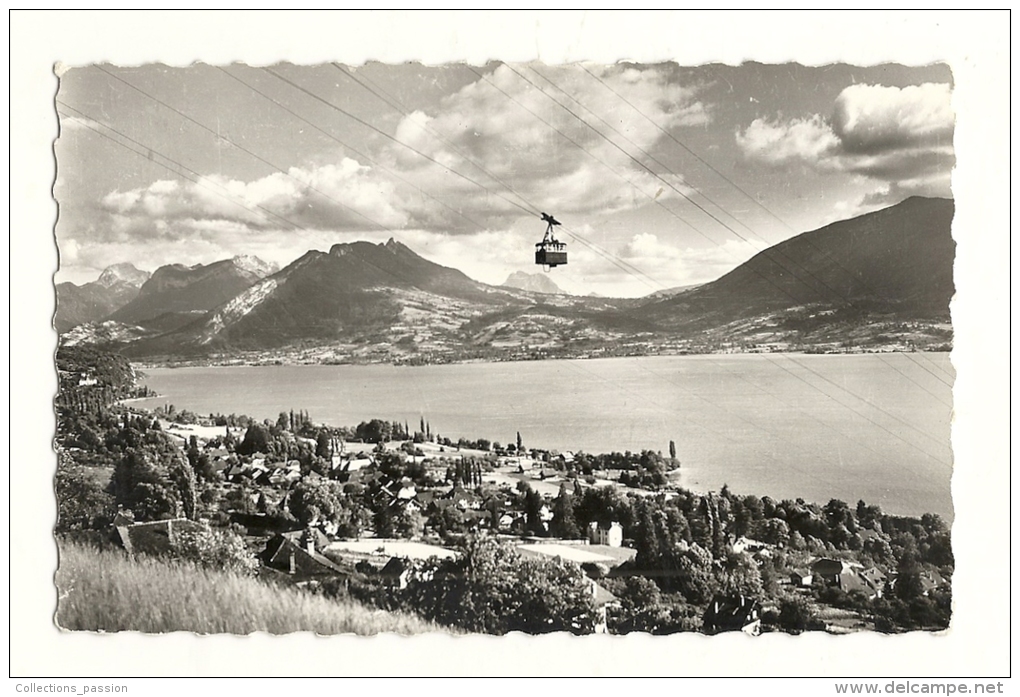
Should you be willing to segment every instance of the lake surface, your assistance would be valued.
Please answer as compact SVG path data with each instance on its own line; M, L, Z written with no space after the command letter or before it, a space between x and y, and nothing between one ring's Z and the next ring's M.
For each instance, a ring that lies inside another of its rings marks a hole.
M464 364L416 367L380 365L165 368L145 370L145 382L163 397L139 401L149 409L169 403L201 414L234 413L275 420L281 411L306 410L315 422L352 426L375 417L416 426L424 416L435 434L513 443L519 430L526 447L592 452L656 450L668 453L669 440L675 441L683 470L681 485L698 491L719 490L725 483L735 492L826 503L831 498L880 504L886 512L909 515L933 512L952 520L950 435L953 371L948 354L809 355L720 355Z

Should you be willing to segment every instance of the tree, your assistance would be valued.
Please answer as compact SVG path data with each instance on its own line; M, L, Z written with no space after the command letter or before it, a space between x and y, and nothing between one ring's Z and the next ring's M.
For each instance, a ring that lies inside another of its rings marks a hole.
M665 588L673 589L681 593L685 599L694 604L701 604L709 602L719 589L713 572L714 566L711 554L703 548L696 544L688 544L681 542L676 548L678 554L675 565L675 573L663 579Z
M384 505L376 511L373 517L373 525L376 537L381 538L392 538L396 536L396 528L393 514L387 505Z
M671 460L675 461L677 455L676 446L674 441L670 439L669 444L669 451Z
M752 558L747 553L728 552L724 558L721 573L721 584L725 593L729 595L741 595L751 598L760 599L763 595L763 581L761 571Z
M783 547L790 545L791 537L789 527L784 520L777 518L770 518L758 522L752 529L753 534L755 538L765 543Z
M175 531L171 539L171 550L175 557L196 563L209 568L244 575L253 575L258 571L259 563L248 549L242 538L226 530L214 530L206 528L199 530Z
M781 629L789 633L798 634L804 631L824 629L824 623L820 622L806 600L798 596L781 599L779 606L778 624Z
M502 635L513 630L534 634L563 631L584 635L593 631L594 607L588 579L576 564L551 560L523 560L510 545L488 537L470 535L463 541L460 557L427 562L413 572L404 596L408 605L428 620L462 628L468 631Z
M413 539L421 536L424 529L424 520L421 514L416 510L406 508L399 512L394 521L393 527L397 536L406 539Z
M56 530L62 532L73 530L104 529L111 523L116 513L115 499L89 474L87 468L76 466L62 453L58 463L55 479L55 490L57 505L57 515Z
M613 615L612 629L615 633L624 634L631 632L648 632L654 635L661 635L684 631L700 631L703 624L695 606L687 604L682 597L672 594L663 594L654 582L642 576L633 576L627 578L621 585L610 589L620 598L621 606Z
M292 490L287 500L290 513L305 527L323 524L337 525L349 521L350 512L345 510L343 501L344 497L342 485L335 481L319 477L304 477Z
M183 514L192 521L196 518L198 501L197 482L195 471L185 458L177 458L170 470L170 476L178 490Z
M252 455L256 453L268 454L270 451L270 434L264 425L256 423L252 423L247 429L241 443L237 445L236 452L240 455Z
M316 438L316 449L315 453L317 457L328 460L332 458L333 454L333 440L330 434L327 430L323 429L318 434Z
M387 441L391 440L392 430L391 424L379 419L373 419L368 422L363 422L358 425L355 432L358 439L364 442L381 444Z
M553 515L550 525L550 532L553 536L568 539L579 538L581 534L575 519L573 509L573 498L570 493L565 482L560 485L559 492L553 507Z
M911 549L901 556L897 566L897 574L894 588L896 597L906 602L912 601L922 596L924 591L922 579L922 568L917 556Z
M529 534L539 536L544 536L548 534L544 523L541 518L541 510L544 504L541 495L534 490L528 487L525 493L524 505L526 520L526 529Z
M165 519L195 514L196 492L194 474L180 450L165 436L160 433L150 431L139 445L127 448L115 466L111 486L117 505L132 510L137 521Z

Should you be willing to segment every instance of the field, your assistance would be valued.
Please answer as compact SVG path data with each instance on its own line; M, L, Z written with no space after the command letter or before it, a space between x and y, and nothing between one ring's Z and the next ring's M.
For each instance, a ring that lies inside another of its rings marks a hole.
M209 570L187 563L178 563L155 559L130 560L123 553L97 550L73 543L62 543L56 580L59 596L56 620L62 629L106 632L137 631L148 633L187 631L201 634L226 633L245 635L255 632L278 634L307 631L322 635L393 633L407 635L447 630L410 615L369 609L354 602L337 602L296 589L271 586L256 579Z
M397 539L365 539L363 540L349 540L333 542L327 549L341 552L345 551L366 554L378 553L386 557L396 556L414 559L427 559L432 557L449 558L455 557L456 553L448 549L428 544Z

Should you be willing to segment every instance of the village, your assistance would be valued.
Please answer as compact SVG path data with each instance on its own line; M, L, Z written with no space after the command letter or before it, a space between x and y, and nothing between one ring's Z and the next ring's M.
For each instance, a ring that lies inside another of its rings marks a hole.
M386 595L398 596L424 568L457 558L464 538L481 535L511 547L521 558L580 566L594 613L589 630L602 633L622 630L613 620L635 614L634 599L622 599L611 591L663 573L693 573L684 563L650 570L647 558L637 561L641 521L631 513L614 514L625 500L654 498L664 505L679 495L675 455L618 453L596 460L584 454L525 448L520 434L509 444L440 438L423 418L417 428L376 420L345 429L313 425L304 413L283 412L276 423L213 415L201 417L166 406L151 425L174 442L202 484L194 515L136 522L130 511L120 510L113 521L114 537L131 554L166 554L174 534L213 526L237 533L257 561L260 578L316 592L327 589L387 606ZM681 626L711 634L727 631L761 634L765 617L774 626L783 610L776 594L802 601L785 606L804 610L805 617L784 618L792 627L842 633L875 627L874 620L860 610L894 588L897 574L840 554L826 555L833 545L793 551L781 524L758 525L764 539L756 539L749 530L717 523L715 554L726 564L749 567L733 574L744 582L713 584L695 595L706 607L689 608ZM888 549L888 534L858 526L851 547ZM917 574L918 593L925 596L948 585L934 567Z

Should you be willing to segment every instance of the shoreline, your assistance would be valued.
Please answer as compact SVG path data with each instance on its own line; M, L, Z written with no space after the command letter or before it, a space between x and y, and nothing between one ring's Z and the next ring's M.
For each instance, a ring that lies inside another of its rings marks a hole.
M677 358L775 356L849 356L935 354L951 355L954 350L878 350L830 351L715 351L693 352L665 352L624 355L590 355L526 357L516 358L468 358L429 362L419 362L384 360L319 361L286 360L282 358L245 360L240 358L219 359L200 359L180 361L165 361L156 363L129 359L131 366L140 371L159 369L263 367L267 368L305 366L391 366L401 368L421 368L454 365L515 363L529 363L547 361L580 361L667 357Z
M281 411L297 406L302 395L309 398L307 391L287 389L280 386L313 383L350 385L348 400L361 395L356 402L339 402L328 409L317 395L311 399L320 399L310 411L315 422L338 428L355 426L359 421L381 418L418 423L420 406L426 410L436 430L456 441L461 437L472 439L489 434L499 441L512 436L515 430L535 434L529 439L533 445L563 452L580 451L593 455L629 450L638 452L643 448L655 451L665 448L666 440L646 437L643 431L628 438L628 432L608 434L602 429L571 428L569 432L549 433L530 423L517 406L521 390L509 386L558 375L556 385L566 382L567 387L586 380L602 385L605 381L598 376L613 376L622 373L656 374L673 375L671 366L684 373L686 364L696 375L709 370L742 375L759 365L766 374L778 373L786 361L779 356L774 359L754 353L728 353L724 354L686 354L690 362L675 360L678 356L632 356L649 361L616 361L610 364L599 359L570 359L571 366L553 363L564 359L548 359L544 361L526 361L527 365L496 367L489 362L470 361L479 367L469 368L463 364L453 364L445 370L399 372L398 367L387 363L364 364L380 367L330 370L326 368L274 372L260 371L226 371L222 368L262 366L180 366L209 370L182 371L176 379L170 370L161 370L153 378L160 393L148 403L132 402L130 407L156 410L169 400L177 406L200 415L214 413L243 413L259 420L274 420ZM855 486L847 493L827 488L823 491L809 482L807 488L784 486L762 488L756 485L757 475L743 475L763 469L782 468L789 464L779 445L768 451L768 463L754 462L746 466L739 464L742 456L714 450L711 443L703 443L705 437L712 441L712 435L707 433L696 442L685 446L677 439L681 452L689 451L689 457L680 456L686 466L682 469L681 486L696 491L719 491L724 482L743 491L763 492L777 499L803 497L806 501L834 495L839 498L863 498L904 515L919 515L924 512L937 512L949 521L954 518L953 500L933 484L924 486L926 505L915 507L920 502L904 497L901 508L871 486ZM494 397L481 399L485 409L495 409L490 419L476 418L462 406L447 404L431 392L438 389L446 396L451 385L471 385L483 380L494 387ZM861 367L870 375L870 366L884 369L887 361L897 373L911 366L905 357L898 360L880 358L881 353L870 359L851 357L869 355L863 354L836 354L849 365ZM389 402L383 397L375 400L370 394L381 389L384 396L391 391L424 390L433 396L426 398L415 392L409 400L425 400L420 404L407 402L408 410L393 411L386 407ZM813 361L803 358L796 360L827 375L833 371L823 369L832 365L837 372L844 370L836 359ZM253 400L237 401L228 391L217 397L221 390L229 390L231 386L252 390ZM952 367L944 365L950 354L936 351L929 361L934 360L948 372L947 379L951 380ZM853 430L841 422L833 422L832 429L840 437L851 435ZM191 403L173 386L179 383L190 386L185 392L196 395L197 401ZM693 422L703 424L710 430L722 428L717 421L708 422L694 414ZM284 392L275 391L261 395L260 385L276 386ZM781 401L796 413L799 409L787 394ZM890 482L898 482L906 477L895 473L888 474ZM683 412L677 412L679 421L686 423ZM739 387L744 384L734 377L730 380ZM930 472L931 476L941 481L941 474ZM620 415L625 416L629 407L623 406ZM861 471L873 471L864 463ZM722 359L730 356L735 357L731 362ZM668 428L663 438L671 438ZM769 431L775 430L772 425L767 425ZM582 364L582 360L597 362ZM760 429L751 424L757 434ZM869 459L868 452L861 456Z

